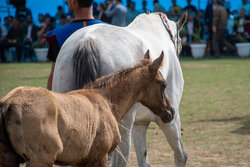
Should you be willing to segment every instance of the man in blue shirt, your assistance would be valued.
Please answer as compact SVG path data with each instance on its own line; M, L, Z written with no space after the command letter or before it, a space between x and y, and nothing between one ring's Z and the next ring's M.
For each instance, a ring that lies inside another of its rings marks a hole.
M52 90L52 83L56 59L60 49L67 38L77 30L84 27L95 24L100 23L102 22L94 19L91 9L91 7L93 0L67 0L67 3L70 11L75 13L75 17L74 21L63 26L57 28L47 33L46 37L48 44L49 49L48 52L47 58L52 61L51 71L48 80L47 84L47 88L48 90Z

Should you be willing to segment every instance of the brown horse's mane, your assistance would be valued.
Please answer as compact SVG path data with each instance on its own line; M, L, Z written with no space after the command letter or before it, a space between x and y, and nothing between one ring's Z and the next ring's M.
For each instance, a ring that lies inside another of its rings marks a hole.
M131 68L124 68L117 71L108 75L104 76L100 78L95 81L88 84L83 87L85 89L92 89L103 88L107 86L110 83L118 81L118 79L122 78L123 77L130 72L136 70L136 69L144 66L150 62L150 59L144 59L140 61L140 63L135 66Z

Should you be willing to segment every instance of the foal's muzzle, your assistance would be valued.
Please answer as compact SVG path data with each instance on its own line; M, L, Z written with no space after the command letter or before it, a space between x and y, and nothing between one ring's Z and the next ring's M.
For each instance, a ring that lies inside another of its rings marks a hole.
M162 116L161 119L164 123L168 123L172 121L174 117L175 113L174 107L173 109L171 106L166 106L168 107L164 107L164 111Z

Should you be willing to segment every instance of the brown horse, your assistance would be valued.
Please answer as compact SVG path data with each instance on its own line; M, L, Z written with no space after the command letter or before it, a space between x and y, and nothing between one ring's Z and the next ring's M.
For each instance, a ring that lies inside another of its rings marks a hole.
M159 70L164 57L163 52L159 58L152 62L150 60L148 51L143 59L136 67L121 70L101 78L79 90L73 91L65 94L52 92L43 88L25 87L20 87L13 90L0 100L0 113L1 117L0 124L0 167L18 167L20 162L26 162L26 167L52 167L54 163L61 165L70 165L94 167L106 167L108 155L114 150L119 143L121 139L118 127L118 123L135 103L139 102L146 106L166 123L173 119L174 111L171 105L168 97L165 93L166 83Z

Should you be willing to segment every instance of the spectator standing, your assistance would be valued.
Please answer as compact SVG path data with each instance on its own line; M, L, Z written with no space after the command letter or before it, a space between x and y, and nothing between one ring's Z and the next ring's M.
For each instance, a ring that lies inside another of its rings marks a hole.
M16 59L19 63L21 61L22 51L23 48L24 32L23 28L20 25L19 17L18 19L16 16L13 20L13 25L10 29L7 35L6 41L5 39L0 45L0 49L1 55L5 56L4 55L4 50L11 47L15 47L16 51Z
M13 16L8 16L9 26L9 30L10 28L13 24Z
M173 20L177 22L178 20L178 15L176 10L175 9L171 9L170 11L169 9L168 16L171 20Z
M4 20L4 24L2 25L0 24L0 45L4 43L7 37L8 32L10 28L10 17L5 17ZM4 54L0 51L0 62L6 62L6 59ZM0 19L0 23L1 23L1 17Z
M46 13L44 17L45 17L45 21L47 18L52 18L49 13Z
M55 16L56 20L60 21L59 20L61 19L62 15L64 15L65 14L63 10L62 6L58 6L57 8L57 12Z
M187 34L187 42L200 42L203 38L203 31L204 33L203 25L201 21L194 13L190 13L188 17L188 20L186 24Z
M32 54L33 50L32 47L32 43L37 40L37 36L38 28L34 23L33 25L33 20L32 16L28 16L27 19L27 24L28 24L25 28L25 38L24 43L25 49L24 60L27 61L31 61L32 59Z
M93 15L95 19L97 19L99 15L98 5L95 1L92 6Z
M106 14L105 13L106 7L104 3L100 3L99 6L99 14L98 19L102 21L107 23L111 23L112 20L109 16L108 18Z
M32 16L31 10L30 9L26 7L26 0L19 0L20 4L17 6L15 14L15 17L20 18L18 19L22 22L26 22L27 15L28 16Z
M166 13L165 9L160 5L158 0L154 0L153 2L154 8L154 12L159 12Z
M2 37L2 33L3 35L2 28L3 26L1 24L1 16L0 19L0 40Z
M7 35L7 32L5 28L4 29L4 25L1 25L1 16L0 19L0 46L1 44L5 39ZM6 59L4 55L0 52L0 62L6 62Z
M67 16L64 14L63 14L60 19L59 27L60 26L62 26L68 23Z
M172 5L169 9L170 14L172 11L175 11L175 13L180 14L182 10L181 7L176 4L176 0L172 0Z
M108 17L112 17L112 21L111 24L118 26L122 26L122 27L126 26L127 9L124 5L123 7L121 0L115 0L115 4L114 5L111 1L107 1L109 2L109 5L106 11L107 12L105 12Z
M243 8L241 9L240 10L239 17L235 18L234 21L233 31L235 36L241 35L241 37L245 38L246 40L248 36L250 32L249 33L249 29L247 25L249 25L250 24L250 20L245 14L245 9ZM238 38L238 42L240 42L239 40Z
M186 24L187 30L187 42L192 42L193 40L194 26L194 22L193 15L191 12L188 16L188 19Z
M222 5L223 3L222 7L223 5L229 14L230 12L231 4L229 0L223 0Z
M127 8L129 9L132 2L131 0L127 0Z
M196 28L200 30L200 36L201 40L205 39L204 35L205 37L205 31L206 33L205 28L204 13L204 11L200 9L200 10L197 11L197 15L196 15L195 19L197 23L196 25L195 23Z
M92 12L91 7L93 0L67 0L67 5L68 3L69 10L75 14L75 18L74 21L63 26L57 28L47 33L46 38L48 42L48 46L49 48L47 58L52 61L51 70L48 80L47 85L47 87L50 91L52 88L52 83L54 71L55 64L57 56L61 47L68 37L77 30L84 27L95 24L100 23L102 22L98 20L95 20L93 15Z
M140 12L136 10L135 7L135 2L131 2L130 4L130 8L128 9L127 16L127 25L131 23L139 13Z
M37 40L37 36L38 28L33 22L33 20L32 16L28 16L27 18L27 22L28 24L25 30L25 34L26 34L25 38L25 42L31 43L29 42L35 41Z
M213 17L214 9L216 8L215 1L216 0L208 0L208 2L205 12L205 24L206 30L208 34L208 42L210 51L210 55L214 55L213 44L213 31L212 27L213 23Z
M185 10L189 13L196 13L197 11L196 7L195 6L191 4L191 0L187 0L187 6L183 8L185 9L182 10Z
M39 13L38 16L39 24L37 25L40 30L44 25L45 18L43 14Z
M0 24L0 42L6 39L10 26L9 20L8 17L5 17L4 20L4 24L2 25ZM1 17L0 19L0 23L1 23Z
M55 27L52 22L50 17L47 16L44 23L42 28L39 29L38 27L37 36L37 40L32 42L32 49L31 47L32 51L34 48L42 48L46 47L46 42L45 44L42 40L43 38L46 34L47 33L53 29L55 28Z
M245 11L246 15L250 16L250 3L246 0L242 0L242 6L241 4L238 8L238 13L240 13L240 9L243 9L241 8L245 9Z
M228 16L227 27L227 31L228 35L231 35L233 33L234 21L234 17L232 13L231 12Z
M220 0L216 0L215 3L216 7L214 11L213 24L213 30L214 34L213 43L214 44L213 47L215 53L214 57L216 58L220 58L220 57L221 51L220 53L221 47L219 46L227 45L228 48L235 56L236 52L236 48L230 44L225 39L226 30L227 26L228 15L226 9L221 5L221 1Z
M148 8L147 7L147 2L148 1L144 0L142 2L142 9L141 13L147 13Z

